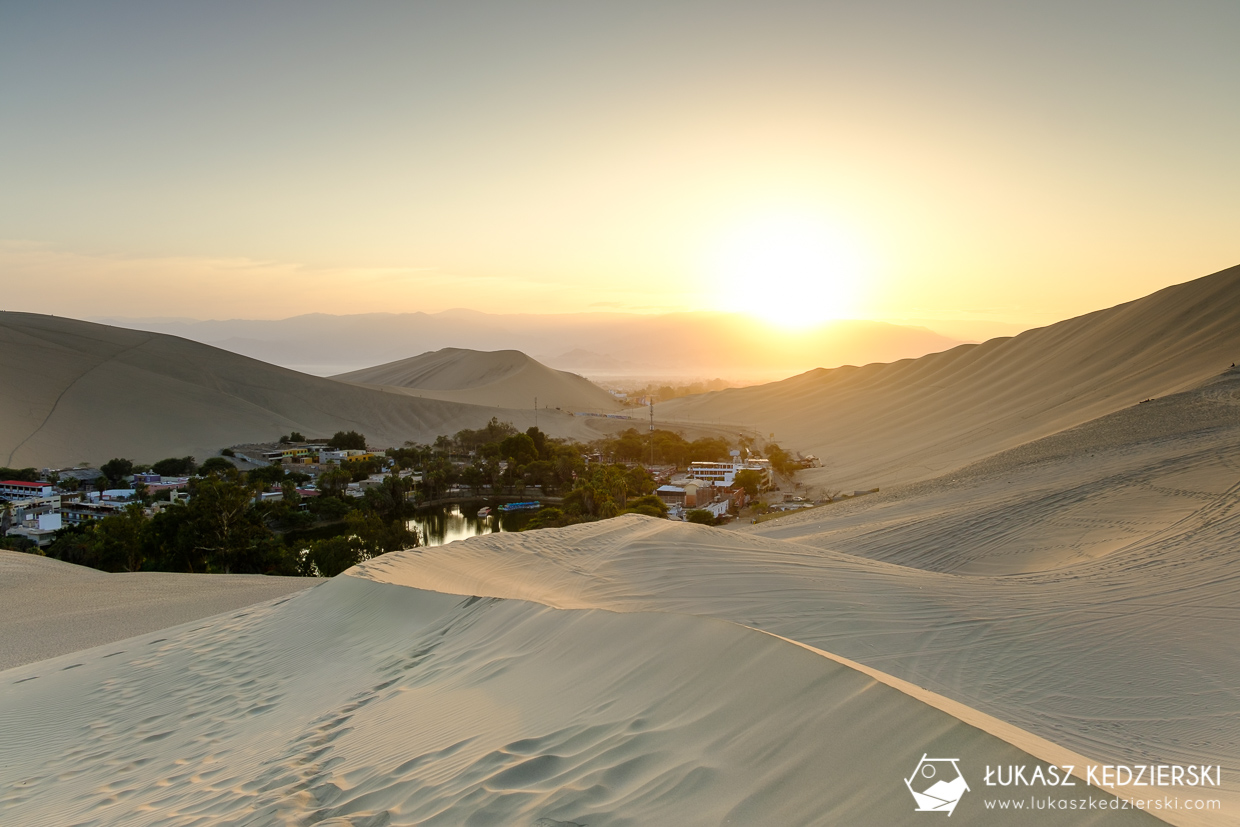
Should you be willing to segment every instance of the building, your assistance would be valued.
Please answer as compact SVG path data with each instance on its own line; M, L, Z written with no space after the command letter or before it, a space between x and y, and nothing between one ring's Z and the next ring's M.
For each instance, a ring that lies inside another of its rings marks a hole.
M0 481L0 497L7 500L24 499L52 496L54 489L53 484L45 482L29 482L13 480Z
M168 490L179 490L188 487L190 477L160 477L158 483L149 485L148 490L151 495L161 491Z
M713 501L713 486L709 481L690 479L682 484L683 489L686 493L685 505L690 508L694 508L701 504Z
M324 449L319 452L318 457L318 463L325 465L329 463L342 461L348 456L348 452L344 450L330 450Z
M347 457L345 457L345 461L357 461L369 459L374 459L387 460L387 455L381 452L369 451L350 450Z
M79 501L75 502L64 503L61 508L61 517L65 525L78 525L84 522L122 512L125 504L118 502L101 502Z
M669 485L664 485L657 488L655 493L662 502L670 507L677 506L682 507L686 505L687 495L686 489L677 486Z
M58 494L44 497L35 497L8 501L8 511L14 525L26 523L36 524L42 516L57 513L61 506L61 498Z
M61 484L69 480L75 480L84 487L103 475L98 469L83 465L78 467L58 469L48 468L42 470L42 479L50 479L52 474L56 474L59 478Z
M22 537L28 539L40 548L50 545L54 540L56 531L59 527L53 528L41 528L42 520L39 525L25 524L11 528L5 536ZM57 517L60 515L52 515Z
M272 463L288 463L303 464L312 463L319 452L325 449L327 445L319 444L286 445L275 449L262 452L261 456L265 460Z
M771 470L770 461L766 459L749 459L745 461L711 462L694 462L690 464L689 474L691 478L709 482L714 486L723 487L732 487L737 473L743 470L755 470L760 472L763 477L762 487L770 486Z

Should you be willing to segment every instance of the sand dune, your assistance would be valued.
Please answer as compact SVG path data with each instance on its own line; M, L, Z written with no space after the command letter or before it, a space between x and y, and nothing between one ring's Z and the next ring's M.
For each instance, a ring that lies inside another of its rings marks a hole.
M306 589L323 582L317 578L273 577L254 575L208 575L153 572L111 574L34 555L0 550L0 670L100 645L225 612Z
M1122 553L1165 532L1184 530L1227 499L1240 477L1240 369L1234 369L1191 390L1156 399L988 458L943 477L760 524L746 531L826 548L846 548L851 553L927 570L977 574L1011 574L1049 571Z
M926 750L985 764L1035 763L1029 754L826 657L733 623L681 614L554 610L535 603L444 595L346 576L290 599L0 673L1 811L17 824L176 824L469 825L632 827L639 825L916 824L920 818L902 784ZM1138 812L1036 812L1005 818L1004 824L1156 824ZM995 824L981 804L964 800L952 823Z
M450 549L382 557L356 570L356 575L453 593L515 598L573 609L680 613L720 618L783 636L876 669L949 698L1098 762L1210 763L1223 765L1222 814L1167 817L1178 824L1232 824L1240 807L1240 655L1234 631L1240 628L1240 576L1231 560L1240 538L1240 369L1188 391L1130 408L937 479L729 532L630 518L538 535L494 535Z
M624 612L667 612L718 618L765 630L872 667L992 716L1097 762L1221 763L1226 786L1218 792L1226 814L1240 809L1240 735L1234 714L1239 700L1234 632L1239 620L1236 574L1220 567L1236 534L1236 521L1198 538L1153 542L1127 559L1087 564L1047 576L995 577L952 575L910 569L790 542L626 517L614 524L558 531L554 537L495 536L449 550L382 558L367 565L360 574L444 592L509 597L577 609L600 608ZM1182 816L1170 820L1179 824L1231 824L1216 813L1214 817Z
M480 427L495 415L524 429L534 424L534 412L413 398L406 394L309 376L180 338L34 314L0 312L0 465L13 466L102 462L119 455L146 462L190 454L202 459L227 446L243 442L273 440L293 430L324 436L343 429L358 429L378 445L400 445L406 440L429 441L467 427ZM538 416L539 425L553 435L592 438L597 433L570 415L549 411Z
M668 418L757 424L784 445L823 457L826 466L806 475L809 481L851 490L929 478L998 452L1085 422L1147 399L1187 389L1240 361L1240 266L1169 288L1142 299L1004 339L964 346L912 360L815 371L770 385L730 390L667 402L661 413Z
M487 352L456 348L445 348L417 356L331 377L338 380L361 384L407 388L419 397L471 404L511 408L533 408L536 399L540 408L560 408L567 411L614 412L622 407L611 394L578 375L549 368L518 351L510 350Z

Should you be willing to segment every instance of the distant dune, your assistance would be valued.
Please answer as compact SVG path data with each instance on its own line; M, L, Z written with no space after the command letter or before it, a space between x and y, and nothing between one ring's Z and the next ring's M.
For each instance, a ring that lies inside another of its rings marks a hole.
M409 358L331 377L338 380L361 384L408 388L420 397L471 404L511 408L533 408L536 399L539 408L561 408L566 411L613 412L623 407L611 394L578 375L549 368L519 351L510 350L487 352L456 348L446 348Z
M1166 289L1145 298L1007 338L892 363L812 371L780 382L675 400L663 406L662 415L675 419L756 423L783 445L824 458L825 467L805 475L810 481L852 489L924 479L1154 397L1190 388L1240 360L1240 266Z
M147 462L170 456L193 455L202 459L227 446L243 442L273 440L293 430L314 435L329 435L340 429L356 429L367 435L375 445L400 445L406 440L431 441L435 436L482 425L494 415L524 428L535 423L532 401L521 411L414 397L405 392L366 387L302 374L181 338L35 314L0 312L0 464L17 467L104 461L117 455ZM597 436L582 420L550 410L538 416L539 425L554 435Z

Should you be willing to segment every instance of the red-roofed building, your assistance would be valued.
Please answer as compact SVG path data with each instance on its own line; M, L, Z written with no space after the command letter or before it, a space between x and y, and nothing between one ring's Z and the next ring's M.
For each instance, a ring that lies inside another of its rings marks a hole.
M50 483L42 482L30 482L10 480L0 482L0 498L11 500L35 497L52 496L55 487Z

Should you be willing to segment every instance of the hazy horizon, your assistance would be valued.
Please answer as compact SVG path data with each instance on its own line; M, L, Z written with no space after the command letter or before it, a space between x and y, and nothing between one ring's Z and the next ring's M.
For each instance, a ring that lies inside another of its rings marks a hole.
M357 313L335 313L316 311L280 316L254 316L236 315L224 317L166 316L132 316L120 314L88 314L80 315L54 314L91 322L124 325L132 323L193 324L232 322L282 322L317 316L340 318L363 316L387 317L424 315L439 316L463 313L502 317L506 316L571 318L587 316L610 317L688 316L695 317L748 317L741 311L708 310L690 311L661 311L641 312L629 310L595 310L536 313L491 313L467 307L452 307L434 311L372 311ZM852 319L824 319L814 324L789 331L789 335L796 335L805 331L845 322L868 322L908 327L921 327L968 342L974 343L997 337L1014 335L1040 325L965 318L856 318ZM777 332L781 332L778 324L761 319L749 319L754 324L768 327ZM965 329L975 331L970 334L961 333ZM1047 323L1064 320L1057 318Z
M1012 335L1021 331L993 323L961 321L946 323L947 331L928 326L865 320L833 320L801 328L789 329L737 312L698 312L667 314L635 314L615 311L553 314L491 314L474 310L458 309L432 313L307 314L281 319L198 320L186 317L144 318L97 316L85 321L179 336L280 366L320 376L332 376L450 348L483 351L517 350L552 368L579 374L613 387L630 388L650 382L681 384L720 378L739 385L774 381L813 369L913 358L981 340L964 334L985 328L994 335Z

